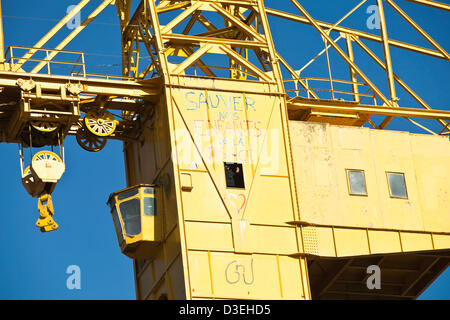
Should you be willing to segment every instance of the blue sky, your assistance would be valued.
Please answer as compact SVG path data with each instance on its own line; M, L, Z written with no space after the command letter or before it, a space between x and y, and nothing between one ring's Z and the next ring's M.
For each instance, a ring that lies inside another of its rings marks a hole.
M0 174L0 191L2 203L2 223L4 230L0 235L0 299L135 299L135 294L132 261L120 253L109 211L105 203L110 193L125 187L124 163L121 142L109 141L105 149L97 153L89 153L79 147L74 137L67 137L66 142L66 171L52 194L56 213L54 217L59 226L58 231L42 234L34 225L38 217L37 200L30 197L21 185L18 148L16 144L0 144L0 153L2 163ZM64 16L69 5L77 4L75 0L31 0L25 1L1 0L4 18L5 46L15 45L32 46ZM432 106L438 109L449 109L450 92L447 78L450 70L448 63L393 48L392 53L394 64L394 71L412 87ZM68 46L68 50L81 50L85 51L88 73L99 73L120 74L121 67L119 28L114 7L109 7L77 38ZM272 31L277 49L297 70L324 48L320 38L316 33L309 32L311 27L270 19ZM396 0L398 4L431 34L447 51L450 32L448 14L435 9L419 6L403 0ZM306 0L301 2L314 18L326 21L335 22L360 1L346 1ZM388 31L392 38L431 47L390 10L386 9L388 17L396 21ZM446 270L420 298L426 299L450 299L450 270ZM368 16L365 9L376 1L368 1L342 25L377 34L379 30L367 30L366 23ZM361 53L356 51L356 56L366 73L387 93L385 78L377 66L363 63L368 59ZM67 275L66 270L69 265L78 265L81 270L81 290L68 290L66 286ZM319 60L306 70L305 75L326 77L323 60ZM387 128L424 133L419 129L411 126L404 119L397 119ZM330 51L330 58L338 64L333 70L335 76L346 75L347 69L341 65L338 56ZM283 8L295 13L295 8L283 5L289 1L270 0L265 2L268 7ZM400 105L417 107L416 103L399 89ZM70 31L66 28L44 47L54 47ZM82 11L82 20L99 4L100 0L95 0ZM381 46L366 42L370 48L382 57ZM431 128L437 128L434 122L424 121Z

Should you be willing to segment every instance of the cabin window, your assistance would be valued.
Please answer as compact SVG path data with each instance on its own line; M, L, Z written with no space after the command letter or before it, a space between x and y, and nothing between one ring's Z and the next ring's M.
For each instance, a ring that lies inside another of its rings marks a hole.
M368 195L367 190L365 178L365 174L363 170L356 170L348 169L347 172L347 176L349 192L350 195L366 196Z
M118 235L122 235L122 228L120 220L118 216L118 215L115 205L112 210L112 214L115 228L116 228L116 232Z
M156 207L156 200L155 198L145 197L143 199L143 204L144 214L147 216L154 216L158 215L155 213L157 212Z
M387 176L390 194L391 197L396 198L407 199L408 197L406 186L406 183L404 173L401 173L387 172Z
M138 190L134 189L133 189L126 191L119 194L117 198L117 200L121 200L134 196L138 194Z
M140 209L140 199L132 199L127 201L123 202L119 205L122 216L125 231L127 236L135 236L141 233Z

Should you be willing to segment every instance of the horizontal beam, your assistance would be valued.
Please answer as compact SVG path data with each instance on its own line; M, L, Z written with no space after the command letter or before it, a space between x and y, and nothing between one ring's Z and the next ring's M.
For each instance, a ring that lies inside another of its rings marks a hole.
M381 37L376 35L349 28L338 26L334 26L333 24L317 20L314 21L321 27L328 29L333 28L333 31L349 34L365 39L382 43ZM395 40L389 39L388 41L389 45L396 47L431 56L439 58L446 59L446 57L440 52L433 50L410 44ZM312 25L306 17L305 17L276 10L274 9L266 8L266 14L289 20L305 24Z
M335 283L338 284L344 284L357 285L363 283L365 284L368 277L370 277L370 274L369 274L365 277L364 281L358 280L347 280L349 279L341 280L336 280ZM382 285L384 287L398 287L400 288L404 286L404 284L403 283L393 282L383 282Z
M257 49L263 49L268 47L264 42L250 41L245 41L221 38L213 38L193 36L186 35L172 34L163 34L162 38L164 42L169 41L179 44L184 44L195 45L199 46L204 43L212 44L225 45L229 45L233 47L237 47Z
M36 84L40 86L41 90L54 91L59 91L62 87L69 83L80 83L83 87L82 94L93 95L124 96L138 98L144 98L161 94L160 85L160 79L156 78L149 81L138 82L121 80L109 80L98 78L87 78L75 77L59 76L43 74L38 74L11 72L0 72L0 87L18 87L16 83L18 79L32 79Z
M368 292L370 291L364 292L344 291L339 291L333 290L335 291L328 291L327 294L345 295L343 296L349 295L366 296L373 297L394 298L405 299L413 299L416 297L414 296L404 296L393 294L389 294L381 292L382 293L376 292Z
M439 254L450 250L450 246L442 242L443 245L435 241L439 236L445 239L450 239L450 232L439 232L415 230L404 230L383 228L344 226L329 225L310 223L303 221L292 221L287 224L298 226L302 232L308 232L308 228L312 227L323 230L324 232L317 232L318 241L325 241L324 235L328 233L333 236L328 243L329 245L320 250L305 250L305 252L299 252L293 253L289 256L297 257L304 255L331 259L335 257L340 258L346 258L357 257L366 258L379 256L387 254L394 256L395 255L413 254L419 251L423 253L430 252ZM344 252L339 249L346 245L342 237L335 235L338 233L346 233L349 231L359 234L358 241L366 244L365 248ZM379 231L383 231L390 235L383 239L383 241L389 241L392 246L373 251L371 244L382 240L374 238L375 234ZM420 244L411 240L410 236L418 236L422 237ZM352 265L348 268L359 268L359 266Z
M450 5L448 4L443 3L435 1L427 0L408 0L406 1L413 2L419 4L425 5L427 6L436 8L444 10L450 11Z
M389 272L398 273L402 273L415 274L419 273L419 270L415 269L397 267L389 266L391 267L385 266L383 266L379 268L382 268L384 271ZM367 266L355 265L354 265L347 267L350 269L366 270L367 268Z
M444 110L434 110L410 108L390 107L383 106L361 105L340 103L324 101L290 101L288 104L288 110L294 111L297 110L309 110L323 112L349 114L359 114L380 115L400 117L405 117L442 120L450 119L450 111Z

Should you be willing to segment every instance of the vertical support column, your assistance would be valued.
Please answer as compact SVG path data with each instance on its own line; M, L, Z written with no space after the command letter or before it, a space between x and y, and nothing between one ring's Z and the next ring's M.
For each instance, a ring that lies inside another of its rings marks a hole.
M390 97L393 105L396 105L397 97L396 98L395 84L392 65L391 57L389 47L385 17L382 0L377 0L377 2L379 13L380 23L381 31L380 29L382 41L385 61L387 76L390 93Z
M357 79L356 74L353 68L349 65L350 77L350 78L352 82L352 88L354 99L354 101L359 103L360 101L359 91L357 83ZM351 61L354 62L354 56L352 44L351 35L346 33L345 38L346 38L347 50L348 55Z
M267 16L263 2L264 1L258 0L258 7L262 26L265 38L267 42L269 54L269 57L271 64L274 76L280 91L284 90L283 80L280 67L279 67L277 54L276 54L274 46L272 37L270 32L270 28L268 23Z
M149 12L146 12L150 19L152 23L152 28L154 33L156 48L161 69L165 79L167 81L170 83L169 71L163 43L161 35L161 29L159 23L156 6L154 1L149 1L148 4L149 8ZM148 3L146 1L144 4Z
M129 22L130 16L130 8L131 2L125 0L120 2L116 2L116 8L120 23L121 35L122 60L122 76L126 77L130 77L129 70L129 58L128 49L130 41L129 41L128 37L126 37L124 33L127 26Z
M294 165L288 119L286 98L284 96L283 100L284 106L281 106L281 114L282 128L284 136L284 144L287 160L287 166L290 183L290 189L292 202L293 206L294 216L301 220L300 206L299 205L297 195L297 188L294 176ZM275 50L274 43L272 38L263 0L258 0L258 6L264 34L268 45L269 57L274 75L279 90L284 92L284 85L281 70L277 60L279 60ZM311 298L310 287L307 264L306 258L302 257L298 261L302 278L303 295L307 299ZM297 248L299 252L304 252L303 237L302 231L297 229L296 231L297 237Z

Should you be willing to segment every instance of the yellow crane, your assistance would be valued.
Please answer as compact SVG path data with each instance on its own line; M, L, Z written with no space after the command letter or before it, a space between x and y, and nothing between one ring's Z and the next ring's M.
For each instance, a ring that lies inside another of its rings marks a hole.
M31 196L38 198L39 219L35 224L44 232L56 230L51 192L65 171L64 138L73 134L82 148L92 153L101 150L109 139L118 139L124 142L125 166L128 188L111 193L108 200L120 248L124 254L134 259L137 299L414 299L447 267L450 260L450 179L449 110L432 108L394 72L390 51L394 47L446 61L450 60L448 53L393 0L377 0L380 35L340 26L344 21L367 1L361 1L335 24L314 19L301 1L290 0L294 13L266 7L263 0L142 0L131 13L131 0L104 0L54 48L44 47L91 0L83 0L32 47L10 46L3 55L3 34L0 49L0 134L2 142L19 143L23 185ZM65 50L66 46L108 6L116 6L120 24L122 47L122 76L96 75L87 73L83 52ZM325 48L303 68L298 71L276 51L267 16L308 25L321 36ZM386 5L390 7L430 44L432 49L390 39L384 12ZM357 46L386 74L388 92L379 88L362 69L353 53ZM395 117L401 117L430 133L425 135L384 130ZM319 57L326 57L328 78L304 77L301 72ZM332 77L330 51L336 52L348 66L348 79L336 79ZM402 87L422 108L400 104L396 91ZM408 0L413 3L450 11L449 5L434 1ZM369 270L382 271L381 285L368 286ZM72 67L70 74L54 74L52 67L55 63ZM379 57L366 45L369 41L382 46L383 56ZM437 132L420 123L420 119L430 119L440 125ZM54 59L62 53L73 58L62 61ZM30 153L31 162L27 165L24 153ZM32 148L52 148L35 153ZM140 57L143 51L151 60Z

